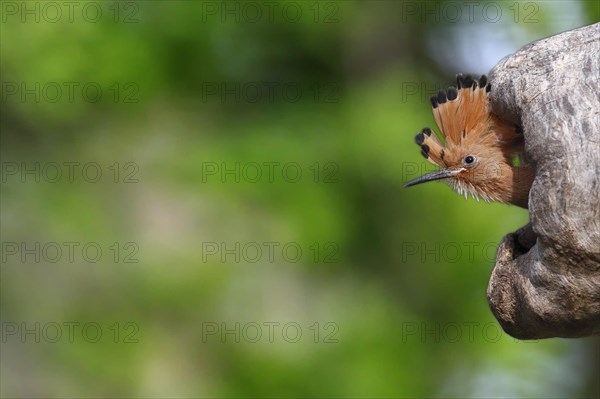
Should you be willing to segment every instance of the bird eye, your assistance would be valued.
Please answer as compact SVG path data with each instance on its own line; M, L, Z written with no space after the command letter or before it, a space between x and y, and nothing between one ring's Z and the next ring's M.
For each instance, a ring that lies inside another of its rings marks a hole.
M473 156L469 155L466 158L465 156L464 163L467 164L472 164L475 160L475 158Z

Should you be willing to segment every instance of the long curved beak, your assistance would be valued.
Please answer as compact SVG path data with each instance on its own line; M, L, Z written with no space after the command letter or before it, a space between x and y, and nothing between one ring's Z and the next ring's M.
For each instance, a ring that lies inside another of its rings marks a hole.
M431 181L443 179L452 177L464 170L464 168L460 168L456 169L442 169L429 173L405 183L404 188Z

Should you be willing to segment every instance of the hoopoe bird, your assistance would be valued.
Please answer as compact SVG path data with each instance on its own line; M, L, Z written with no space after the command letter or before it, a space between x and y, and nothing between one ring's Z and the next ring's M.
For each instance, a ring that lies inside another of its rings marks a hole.
M524 208L528 208L528 196L535 174L533 167L523 164L524 142L521 128L501 119L491 111L489 96L491 87L485 74L478 80L458 74L456 87L452 86L431 97L434 118L441 132L442 140L429 128L424 128L414 139L421 148L421 153L428 161L442 168L405 183L405 188L426 182L443 179L451 185L454 190L467 198L470 194L473 198L512 204Z

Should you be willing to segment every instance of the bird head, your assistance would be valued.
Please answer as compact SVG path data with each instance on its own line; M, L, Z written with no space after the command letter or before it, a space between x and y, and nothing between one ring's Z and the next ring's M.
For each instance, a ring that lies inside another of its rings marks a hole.
M440 180L446 181L460 194L473 197L506 202L511 200L511 186L514 180L513 159L516 151L523 148L522 132L513 124L505 122L491 112L488 95L491 87L484 74L478 81L468 76L457 75L457 86L452 86L446 91L441 91L431 99L435 120L442 133L440 137L429 128L425 128L415 136L415 141L421 148L421 153L426 159L441 169L426 174L408 182L403 186L408 187L431 181Z

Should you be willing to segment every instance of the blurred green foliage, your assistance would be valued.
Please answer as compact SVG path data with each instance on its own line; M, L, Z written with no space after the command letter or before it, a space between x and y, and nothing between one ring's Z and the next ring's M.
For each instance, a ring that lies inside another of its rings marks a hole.
M4 166L1 197L2 243L96 242L105 252L96 264L76 255L74 262L22 261L18 255L2 259L2 323L99 323L103 338L94 343L83 339L35 342L34 336L3 336L1 394L9 397L589 397L598 393L597 340L519 342L501 333L488 308L485 295L496 246L504 234L527 223L527 212L507 206L466 201L439 183L403 191L402 183L429 169L412 140L417 130L434 124L426 98L450 82L454 72L489 72L456 68L484 67L533 40L599 20L598 2L476 2L472 20L468 8L455 2L234 2L142 1L138 2L77 2L72 21L59 1L64 16L56 21L44 2L3 2L1 31L2 115L1 157ZM7 175L6 165L31 166L79 162L73 183L65 175L55 183L28 175ZM221 254L207 256L207 242L231 248L253 242L264 250L267 242L277 243L273 262L264 255L256 262ZM255 344L243 334L237 343L235 332L221 336L222 326L234 330L260 324L264 336ZM100 166L103 176L97 183L84 181L80 166L93 162ZM297 323L303 331L296 344L280 334L285 323ZM303 249L299 262L290 261L280 250L288 242ZM240 171L259 164L262 175L256 182ZM296 183L283 169L289 164L303 172ZM265 323L279 323L272 343ZM97 19L81 12L85 7L102 10ZM136 263L124 263L134 243ZM110 246L117 242L121 251L116 262ZM268 179L266 163L274 166L273 180ZM210 336L205 329L216 326L221 330ZM238 165L240 173L221 174Z

